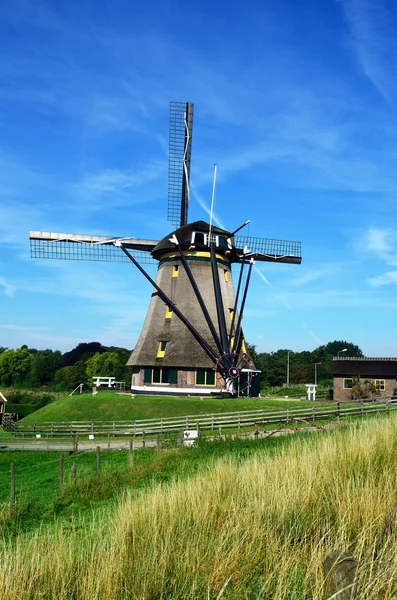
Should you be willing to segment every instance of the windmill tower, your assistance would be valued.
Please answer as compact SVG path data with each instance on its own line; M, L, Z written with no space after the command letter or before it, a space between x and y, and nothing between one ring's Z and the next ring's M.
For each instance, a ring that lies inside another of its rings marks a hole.
M188 224L188 214L193 117L193 105L189 103L171 103L170 118L170 131L168 217L176 229L159 241L125 238L42 232L30 232L31 252L33 258L50 258L132 262L153 286L153 292L141 334L127 364L133 366L132 389L133 393L166 394L209 394L221 390L232 395L255 394L255 380L259 385L259 377L247 352L242 330L242 319L254 260L300 264L301 260L301 243L236 235L249 221L233 231L227 231L202 221ZM159 262L155 282L144 269L143 263ZM241 266L236 293L232 284L232 264Z

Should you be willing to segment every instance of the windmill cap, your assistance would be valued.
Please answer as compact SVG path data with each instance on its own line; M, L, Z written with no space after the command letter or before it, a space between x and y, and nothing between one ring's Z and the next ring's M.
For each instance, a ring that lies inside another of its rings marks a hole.
M170 233L158 242L151 253L156 260L161 260L163 255L172 252L176 251L175 237L183 250L208 250L208 243L205 245L203 236L193 236L194 233L200 233L208 235L210 227L209 223L202 221L198 221L185 225ZM218 227L211 226L211 234L221 237L220 243L216 250L217 254L231 254L228 257L230 261L235 261L237 258L235 249L233 243L232 233ZM232 249L228 248L227 239L231 238L232 244Z

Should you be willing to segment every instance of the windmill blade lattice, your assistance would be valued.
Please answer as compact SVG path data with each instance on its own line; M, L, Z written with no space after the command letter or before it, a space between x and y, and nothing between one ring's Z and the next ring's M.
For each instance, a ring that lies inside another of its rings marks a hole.
M234 236L234 245L242 251L246 245L250 254L254 255L255 260L261 261L280 262L285 263L300 264L302 257L301 242L274 239L245 236Z
M187 224L189 196L192 137L193 123L194 105L190 103L176 102L170 102L169 155L168 190L168 205L167 220L171 222L176 228Z
M157 242L153 240L140 240L133 238L118 238L112 237L71 234L39 232L30 231L30 242L31 258L37 258L107 262L122 262L131 263L128 258L115 243L122 242L125 247L130 249L133 255L139 263L146 264L157 264L157 261L151 257L150 252Z

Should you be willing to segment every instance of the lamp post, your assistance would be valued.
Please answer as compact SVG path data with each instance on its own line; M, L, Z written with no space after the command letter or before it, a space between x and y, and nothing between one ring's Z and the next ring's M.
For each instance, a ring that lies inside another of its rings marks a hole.
M315 368L315 373L314 384L317 385L317 365L323 364L320 362L317 363L316 362L314 366Z
M286 386L287 388L289 387L290 373L290 368L289 357L290 353L293 353L293 351L288 351L287 354L287 382Z
M345 349L339 350L337 353L337 357L339 357L339 354L342 352L347 352L348 349L346 347Z

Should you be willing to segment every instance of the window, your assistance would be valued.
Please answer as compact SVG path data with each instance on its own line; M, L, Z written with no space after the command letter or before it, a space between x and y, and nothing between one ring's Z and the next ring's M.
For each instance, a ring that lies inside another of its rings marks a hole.
M166 305L165 319L170 319L172 318L173 310L169 305Z
M352 389L353 385L353 379L344 379L343 386L344 389Z
M215 385L215 371L212 369L198 368L196 371L196 385L206 385L211 386Z
M193 232L192 239L192 243L196 243L200 244L207 245L207 235L201 232Z
M178 277L179 269L179 265L173 265L172 268L172 275L173 279L174 277Z
M228 282L228 278L229 272L227 269L224 269L224 281L227 282Z
M160 341L159 344L157 354L157 358L162 358L164 357L167 344L167 341Z
M375 385L376 389L383 391L385 390L385 380L375 380Z
M151 368L145 369L144 374L144 383L163 384L177 384L177 370L173 368L165 368L155 367Z

